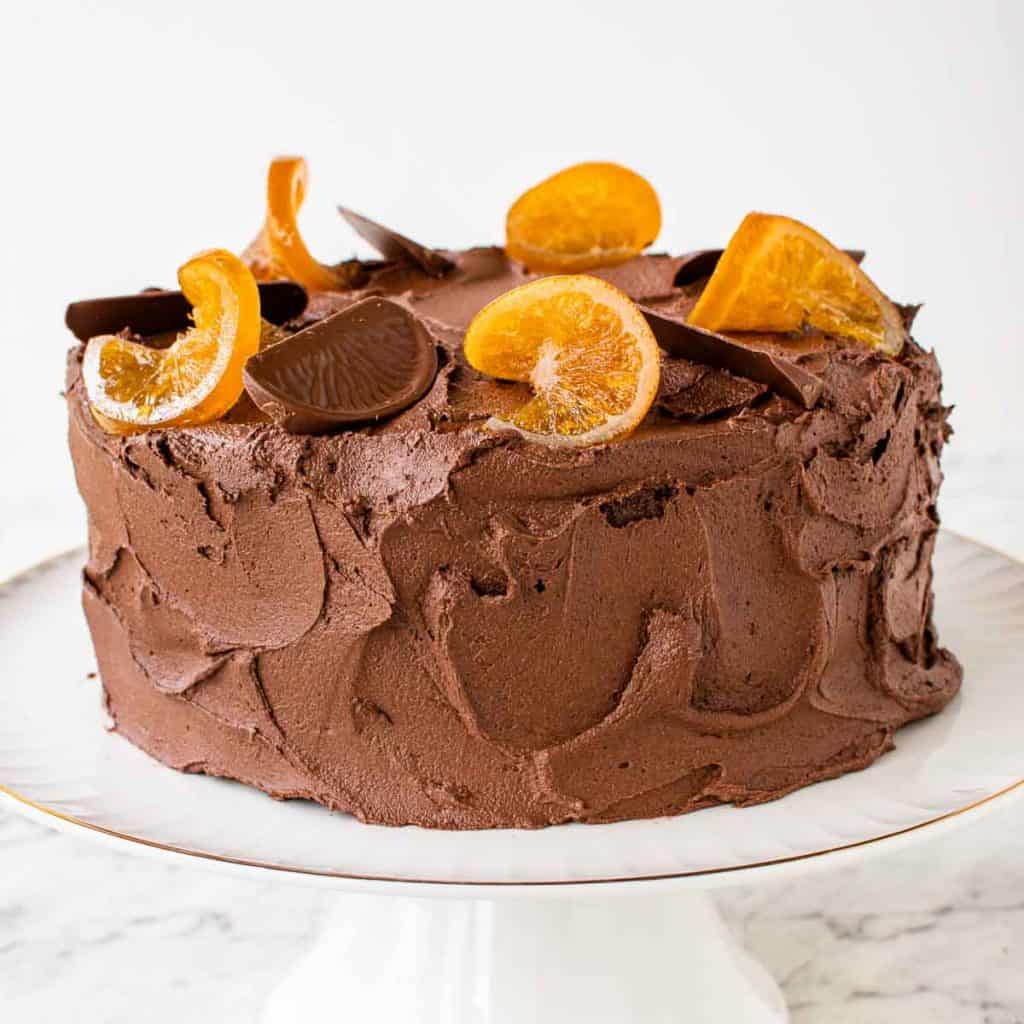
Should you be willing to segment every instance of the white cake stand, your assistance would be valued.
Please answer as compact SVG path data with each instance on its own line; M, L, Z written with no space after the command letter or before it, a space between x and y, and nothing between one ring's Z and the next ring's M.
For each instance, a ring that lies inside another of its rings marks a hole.
M219 870L315 885L339 894L317 945L273 993L263 1024L340 1020L389 1024L547 1024L554 1021L779 1023L788 1017L778 987L733 941L706 893L712 888L836 866L968 823L1024 793L1024 566L958 535L943 534L936 555L938 617L942 640L962 657L967 672L964 693L944 714L900 732L897 749L868 770L806 789L775 803L742 810L719 808L673 819L523 831L452 833L368 826L305 802L278 803L237 784L169 771L103 728L91 651L79 607L80 551L62 555L0 587L0 650L5 669L0 697L0 794L10 806L40 821L129 850Z

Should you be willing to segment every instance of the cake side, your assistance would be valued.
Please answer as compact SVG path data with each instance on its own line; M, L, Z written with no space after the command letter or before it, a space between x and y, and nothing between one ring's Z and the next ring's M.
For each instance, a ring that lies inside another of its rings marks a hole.
M298 327L371 295L391 296L416 314L438 342L442 369L423 399L381 426L329 436L288 435L244 398L222 422L116 438L97 428L84 397L77 349L69 360L70 441L91 535L83 596L115 729L172 767L236 778L281 797L306 796L369 821L448 828L525 827L681 813L718 802L755 803L870 763L891 746L896 728L942 708L959 689L960 667L937 643L931 623L931 558L946 420L936 359L910 342L896 358L811 332L785 355L821 388L811 409L742 374L665 354L657 399L642 428L621 443L579 450L552 450L484 429L486 417L522 401L522 387L482 378L461 358L462 333L482 305L531 277L496 249L445 254L454 267L441 279L402 264L368 265L358 288L316 295ZM683 258L644 256L599 274L666 317L685 318L703 283L679 283Z

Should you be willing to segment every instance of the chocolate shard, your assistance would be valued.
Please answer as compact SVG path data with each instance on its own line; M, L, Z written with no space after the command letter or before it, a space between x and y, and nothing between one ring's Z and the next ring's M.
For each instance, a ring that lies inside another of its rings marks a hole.
M894 303L900 315L905 331L909 335L915 320L924 303L908 304Z
M695 251L686 255L683 262L677 270L674 281L675 287L685 287L711 275L724 251L723 249L708 249Z
M706 365L728 370L734 374L763 384L778 394L797 402L807 408L813 407L820 397L823 385L820 379L793 360L708 330L691 325L682 320L665 316L650 308L640 305L641 310L651 327L660 346L673 355Z
M85 300L72 303L66 309L65 324L80 341L99 335L116 333L128 327L136 335L146 336L187 329L190 325L191 307L181 292L149 289L138 294ZM276 325L282 324L300 315L306 307L307 295L301 285L289 281L259 283L262 318Z
M362 238L368 242L383 256L388 260L416 264L427 274L434 277L441 277L453 269L454 263L438 251L424 246L406 237L343 206L338 206L339 213Z
M687 254L676 273L674 281L674 285L681 288L695 283L710 276L715 269L724 250L720 249L698 250ZM865 257L865 250L844 250L859 265Z
M244 370L244 384L253 401L273 420L291 433L322 434L353 424L378 421L402 411L423 396L433 383L438 367L436 343L421 322L405 308L386 299L374 297L360 301L251 356Z

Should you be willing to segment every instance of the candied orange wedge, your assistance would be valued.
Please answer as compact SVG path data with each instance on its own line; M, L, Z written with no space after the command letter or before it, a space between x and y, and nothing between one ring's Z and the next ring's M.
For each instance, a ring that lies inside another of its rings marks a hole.
M899 354L907 335L899 312L848 254L840 250L808 226L785 216L751 213L745 217L724 252L688 320L692 325L712 330L794 332L809 327L878 349L891 355Z
M536 280L505 293L482 309L470 324L464 340L465 358L477 371L500 379L530 383L535 395L506 419L491 418L486 425L495 430L513 429L530 441L556 446L579 447L603 443L626 436L640 424L655 397L660 377L660 354L655 338L642 313L624 293L600 279L583 275L559 275Z
M346 287L348 279L343 269L323 265L313 257L302 238L297 222L297 216L304 199L308 180L308 168L305 159L298 157L278 157L272 161L268 172L266 217L264 226L256 240L243 252L242 258L249 266L258 280L288 279L299 283L309 291L328 291Z
M572 166L550 177L523 194L509 210L506 223L506 249L509 254L532 270L544 272L576 272L623 263L637 256L656 239L661 227L661 211L656 191L643 177L620 165L604 162L589 162Z
M258 350L261 336L260 301L256 281L247 266L236 256L225 250L209 250L192 258L177 271L181 291L192 306L193 325L165 349L152 348L115 335L101 335L88 340L83 359L83 378L94 419L110 434L128 434L156 428L194 425L218 419L234 405L243 390L242 371L246 360Z

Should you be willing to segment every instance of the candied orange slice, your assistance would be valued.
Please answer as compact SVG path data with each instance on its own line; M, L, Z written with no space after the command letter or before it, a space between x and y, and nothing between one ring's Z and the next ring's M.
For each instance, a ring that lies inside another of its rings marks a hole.
M713 330L792 332L810 327L879 349L893 356L899 353L907 336L900 313L851 258L805 224L785 216L749 213L736 231L688 319L692 325Z
M313 257L302 238L297 222L297 215L305 196L308 178L308 168L305 159L298 157L278 157L272 161L268 172L266 217L264 226L256 240L243 252L242 258L249 266L258 280L291 279L311 291L329 291L346 287L348 279L343 269L323 265Z
M492 429L514 429L531 441L551 445L579 447L607 442L627 435L641 422L653 401L660 379L660 357L657 343L642 313L622 291L599 279L582 275L559 275L536 280L505 293L481 310L470 324L463 343L466 360L478 371L500 379L531 383L535 395L506 419L492 418L487 425Z
M654 189L643 177L620 165L604 162L589 162L572 166L550 177L523 194L509 210L506 223L506 249L511 256L531 269L543 272L575 272L623 263L635 257L655 240L661 228L660 204Z
M245 361L259 349L261 329L259 294L255 278L243 262L227 250L208 250L191 259L177 271L181 290L193 307L194 326L182 334L166 349L151 348L116 335L102 335L89 339L83 359L83 378L93 414L102 428L113 434L128 434L160 427L193 425L217 419L235 404L243 389L242 372Z

